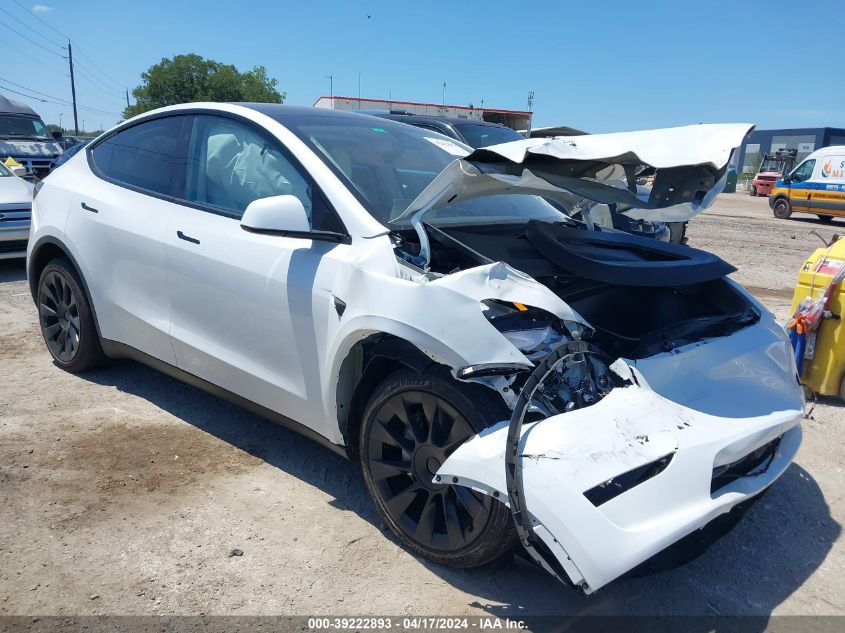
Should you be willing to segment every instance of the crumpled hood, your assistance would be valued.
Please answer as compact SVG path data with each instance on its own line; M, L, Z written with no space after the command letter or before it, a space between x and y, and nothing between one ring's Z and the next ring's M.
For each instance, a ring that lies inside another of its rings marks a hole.
M62 153L61 146L54 141L12 140L4 139L0 141L0 160L4 160L10 156L14 158L51 158Z
M631 132L565 137L527 139L478 149L448 165L392 223L404 223L416 215L473 198L508 193L532 194L558 200L568 205L579 198L605 204L616 204L618 210L634 218L658 221L686 221L709 206L724 186L727 167L732 153L755 127L750 124L709 124ZM655 173L655 181L649 197L644 200L637 196L636 178L642 172Z
M32 196L33 184L15 176L2 176L0 179L0 206L12 204L30 204L32 200Z

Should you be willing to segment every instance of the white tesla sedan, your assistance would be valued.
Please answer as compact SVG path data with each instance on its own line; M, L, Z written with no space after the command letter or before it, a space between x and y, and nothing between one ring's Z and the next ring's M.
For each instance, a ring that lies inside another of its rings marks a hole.
M803 399L787 337L768 311L727 277L734 268L709 253L603 229L590 220L594 204L612 204L634 218L683 222L707 206L721 189L731 152L752 128L748 125L706 125L642 132L517 141L474 151L436 133L364 115L275 105L198 103L169 107L141 115L104 134L36 187L27 272L46 344L57 365L73 373L91 369L110 357L131 357L288 425L360 461L368 490L385 522L410 549L434 561L463 567L484 564L520 543L535 560L556 576L590 593L721 517L735 515L785 471L800 445ZM654 173L656 183L647 199L637 195L636 177Z

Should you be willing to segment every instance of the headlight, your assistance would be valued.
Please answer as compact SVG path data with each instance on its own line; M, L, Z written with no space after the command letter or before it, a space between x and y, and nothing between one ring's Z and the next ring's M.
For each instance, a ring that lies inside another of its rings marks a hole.
M550 325L539 329L507 331L502 332L503 336L509 340L512 344L531 360L538 360L547 353L554 345L563 340L564 337L559 333L553 330Z
M492 325L521 352L532 361L537 361L544 357L552 348L566 338L566 330L559 318L546 311L521 304L496 300L487 300L483 302L484 313Z

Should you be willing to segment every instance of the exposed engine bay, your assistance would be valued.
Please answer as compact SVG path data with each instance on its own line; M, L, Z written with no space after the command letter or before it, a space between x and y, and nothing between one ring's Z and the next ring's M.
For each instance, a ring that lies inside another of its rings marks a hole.
M758 320L758 311L723 277L735 269L710 253L613 231L589 231L574 220L568 225L531 221L526 224L444 227L425 226L431 238L431 274L446 275L494 261L502 261L536 279L581 315L593 329L590 339L613 358L644 358L704 338L726 335ZM503 303L487 306L486 317L533 362L538 360L565 337L567 329L555 315L528 306L524 310ZM396 236L396 254L403 261L413 262L418 249L413 230ZM560 234L569 241L553 243L552 239ZM597 249L589 242L602 240Z

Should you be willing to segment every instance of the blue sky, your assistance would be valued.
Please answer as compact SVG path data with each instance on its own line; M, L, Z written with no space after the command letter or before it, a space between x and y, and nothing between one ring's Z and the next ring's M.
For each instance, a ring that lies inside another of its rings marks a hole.
M534 90L535 127L564 124L594 132L647 128L702 122L752 122L761 127L845 126L845 82L841 78L845 54L845 4L832 1L718 2L714 0L567 2L321 2L316 0L263 2L203 1L0 0L0 93L31 103L47 122L70 122L71 107L25 99L8 91L41 92L47 100L71 99L61 37L29 12L71 37L79 67L76 94L88 129L117 122L119 113L125 104L122 86L137 86L141 72L164 57L192 52L245 69L263 64L287 94L287 104L310 105L329 90L327 75L334 75L334 94L357 96L360 72L362 96L440 103L445 80L447 103L525 109L528 91Z

